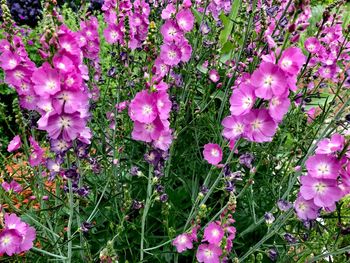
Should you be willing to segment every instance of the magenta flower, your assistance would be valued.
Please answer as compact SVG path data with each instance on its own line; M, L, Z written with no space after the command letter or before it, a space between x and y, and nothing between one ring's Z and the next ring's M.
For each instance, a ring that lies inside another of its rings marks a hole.
M8 70L12 70L16 68L20 63L21 62L21 58L16 54L13 53L9 51L5 51L7 52L3 52L0 56L0 66L3 70L7 71Z
M217 144L209 143L205 145L204 144L203 156L204 154L204 159L209 163L213 165L216 165L220 163L222 159L222 155L223 155L221 147Z
M178 65L181 60L181 55L182 57L181 50L177 45L173 44L163 44L161 47L160 53L160 57L164 62L166 65L173 66Z
M60 115L56 114L49 117L47 123L47 127L41 127L40 129L46 130L52 139L58 139L61 135L63 139L69 142L77 138L80 133L84 130L85 126L85 121L81 118L79 113L75 113L71 114L62 114Z
M213 82L215 83L219 81L220 80L220 76L218 72L216 71L218 70L213 69L209 71L209 79Z
M254 106L255 100L254 89L251 85L247 84L241 84L239 88L234 90L231 96L230 101L230 110L232 115L237 116L244 115L248 113L252 108Z
M5 182L4 181L1 185L6 192L10 192L11 191L16 193L20 193L22 190L22 186L14 180L13 180L9 183Z
M43 161L44 150L42 149L32 136L31 135L29 139L31 148L31 153L29 157L29 163L32 167L37 166Z
M165 19L170 19L172 15L175 15L176 11L176 7L171 3L167 5L166 8L163 9L161 16L162 19L167 20Z
M171 20L167 20L162 26L160 29L160 31L162 35L165 42L171 42L175 41L176 42L183 38L183 35L181 31L175 21Z
M230 116L226 117L225 117L221 124L223 125L224 129L222 133L222 135L226 138L230 140L233 140L241 136L245 131L245 124L243 121L244 118L242 117Z
M22 145L21 140L19 135L16 135L10 142L8 145L7 150L8 152L12 152L18 150L21 146Z
M206 241L210 243L210 244L214 244L219 245L219 244L224 236L224 231L220 225L215 222L211 222L204 230L203 242L204 241Z
M267 62L263 62L258 69L253 72L251 79L251 84L256 87L255 94L257 97L265 99L270 99L274 96L279 96L284 95L287 91L287 86L286 77L284 73L277 65Z
M60 83L59 74L56 69L52 69L49 63L45 62L42 66L35 71L34 72L31 79L33 81L34 85L33 87L36 94L38 95L46 98L57 93L61 89L60 87Z
M335 134L333 134L330 139L328 138L326 138L320 141L317 146L318 146L315 152L318 154L331 154L336 152L342 150L344 146L345 140L344 136L341 135L337 133Z
M284 97L272 97L269 103L269 113L272 118L277 122L281 121L286 113L288 112L291 103L288 97L282 98Z
M143 123L136 121L134 123L134 128L132 132L132 137L135 141L136 140L147 142L152 142L152 140L157 140L159 137L164 128L163 124L159 118L157 118L151 123Z
M161 76L159 77L163 77L168 73L169 69L169 66L165 63L164 62L159 56L155 61L154 64L155 70L157 75Z
M222 251L220 247L216 245L212 244L203 244L199 245L196 255L198 262L209 263L220 263L220 256L222 255Z
M158 114L157 106L158 106L156 93L150 93L146 90L141 90L143 91L138 92L134 98L130 103L129 108L129 114L130 118L134 121L137 121L143 123L152 123L156 118ZM165 101L164 97L162 101L160 98L159 106L164 106ZM162 102L164 100L163 104Z
M339 175L339 171L341 167L339 161L336 157L328 155L322 154L316 154L316 155L309 157L307 161L306 162L306 167L310 176L314 177L315 178L332 179L336 179Z
M156 95L156 105L159 115L160 119L165 120L169 118L172 105L171 100L170 102L169 94L165 91L159 91Z
M298 217L302 220L312 220L317 218L319 214L320 207L316 206L312 200L306 200L300 195L296 200L294 204L294 208L296 212Z
M175 239L174 239L172 243L176 248L178 253L181 253L187 250L188 249L192 249L193 247L192 239L191 238L190 234L186 233L178 235Z
M267 142L272 141L274 134L276 133L277 125L268 113L267 109L255 109L250 111L251 112L244 116L244 121L246 125L246 128L244 136L247 137L250 141L259 142Z
M34 245L33 243L36 237L36 230L28 225L27 224L27 228L25 233L22 238L22 241L19 248L20 253L30 250L33 246Z
M320 50L321 44L320 44L318 39L314 37L310 37L304 42L304 46L306 50L312 54L314 54L318 52Z
M80 92L76 92L68 91L64 90L55 95L52 99L52 104L55 111L55 113L60 114L63 112L65 113L84 112L84 108L87 104L88 106L88 101L89 99L87 94Z
M153 141L153 143L154 147L160 149L164 151L166 151L169 149L173 139L172 132L170 129L168 130L163 130L158 138Z
M305 57L300 49L295 47L290 47L283 51L282 55L278 62L279 65L282 70L293 76L297 75L305 61Z
M22 238L18 232L16 230L12 229L5 229L1 232L0 233L0 255L5 253L9 256L11 256L16 253L20 246L22 239Z
M177 13L176 17L177 23L181 30L185 31L183 32L188 32L192 30L194 25L194 17L190 9L182 9L181 11Z
M321 207L331 207L334 203L338 201L342 198L343 194L341 190L338 186L336 180L326 179L314 178L310 176L302 176L301 181L302 187L301 185L300 192L301 196L306 200L310 200L312 199L315 205Z
M181 61L186 63L187 62L190 60L192 53L192 47L189 43L184 37L183 40L181 43L179 43L181 51Z

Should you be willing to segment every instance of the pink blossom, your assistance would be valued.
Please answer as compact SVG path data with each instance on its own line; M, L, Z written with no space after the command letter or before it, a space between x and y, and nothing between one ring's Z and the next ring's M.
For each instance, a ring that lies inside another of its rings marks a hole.
M173 139L172 132L170 129L168 130L164 130L161 132L159 137L153 141L153 146L154 144L155 148L162 149L160 150L166 151L169 149Z
M245 131L245 125L243 121L243 118L234 116L227 116L229 117L225 117L221 124L223 125L224 129L222 133L223 136L228 139L232 140L237 138L241 136Z
M30 141L31 151L29 158L29 164L33 167L37 166L42 163L43 159L44 151L35 140L32 136L30 136L29 141Z
M198 262L209 263L220 263L220 256L222 255L222 251L220 247L216 245L212 244L203 244L199 245L196 255Z
M203 156L204 154L204 159L209 163L213 165L216 165L220 163L222 159L222 155L223 155L221 147L217 144L209 143L205 145L204 144Z
M181 50L177 45L173 44L164 44L161 46L160 57L164 62L165 64L170 66L174 66L180 63L182 54L181 51Z
M220 80L220 76L218 72L216 71L218 70L213 69L209 71L209 77L211 81L215 83L219 81Z
M272 97L269 103L269 112L270 116L277 122L280 122L288 111L291 103L288 97L282 98L284 97Z
M7 52L3 52L0 56L0 66L3 70L7 71L8 70L12 70L16 68L20 63L21 61L19 56L9 51L5 51Z
M284 73L278 66L268 62L263 62L258 69L253 72L251 79L251 84L256 87L255 94L257 97L265 99L270 99L274 96L281 96L287 92L287 88L286 77Z
M185 32L188 32L192 30L194 25L194 17L190 9L182 9L181 11L177 13L176 18L178 26Z
M184 62L188 62L190 60L192 53L192 47L187 40L183 38L183 40L180 44L179 42L181 53L181 61Z
M44 64L33 73L31 80L33 81L34 85L33 87L36 94L45 98L46 98L57 93L61 89L60 85L60 81L58 72L54 69L52 69L49 63L45 62Z
M136 121L134 123L134 128L132 132L132 137L135 141L136 140L147 142L152 142L152 140L157 140L159 137L164 128L163 124L159 118L157 118L151 123L143 123Z
M14 180L13 180L9 183L5 182L4 181L1 185L6 192L8 192L12 191L16 193L20 193L22 190L22 186Z
M204 230L203 242L204 241L206 241L210 243L210 244L214 244L219 245L221 241L224 236L224 232L221 226L215 222L211 222Z
M183 35L181 31L175 21L171 20L167 20L162 26L160 29L160 31L162 35L165 42L171 42L175 41L176 42L183 38Z
M297 75L300 70L306 59L302 52L299 48L294 47L290 47L283 51L283 52L281 57L278 62L279 65L282 70L293 76Z
M337 133L335 134L333 134L330 139L328 138L326 138L320 141L317 146L318 146L315 152L318 154L331 154L336 152L342 150L344 146L345 140L344 136L341 135Z
M131 102L129 106L129 115L132 120L137 121L143 123L152 123L156 118L158 114L157 105L158 107L157 98L157 97L155 93L150 93L146 90L141 90L143 91L138 92L134 98ZM160 99L159 105L161 106L162 104L162 100ZM165 98L162 99L165 100Z
M21 243L22 238L21 237L19 233L16 230L12 229L6 229L1 232L0 233L0 255L5 253L9 256L11 256L16 253Z
M21 146L22 145L21 140L19 135L16 135L10 142L8 145L7 150L8 152L12 152L18 150Z
M244 121L246 125L246 128L244 136L248 138L250 141L259 142L265 142L272 141L274 134L276 133L277 125L271 117L266 109L256 109L251 111L244 117Z
M301 184L300 193L302 197L306 200L310 200L312 199L315 205L321 207L329 207L333 205L342 198L343 194L341 190L338 186L336 180L315 178L310 176L301 176Z
M85 123L84 119L81 118L79 113L75 113L71 114L60 114L62 115L55 114L49 117L47 122L47 126L45 127L40 127L40 129L43 129L47 131L52 139L58 139L61 135L63 139L69 142L77 138L80 132L84 130Z
M190 234L186 233L178 235L175 239L174 239L172 243L176 248L178 253L181 253L187 250L188 249L192 249L193 247L192 239L191 238Z
M230 102L230 110L232 115L237 116L243 115L248 113L252 108L253 107L255 102L254 87L248 84L241 84L238 89L233 90L232 97L231 95Z
M171 17L171 16L175 15L176 11L176 7L171 3L167 5L166 8L163 9L161 16L161 18L165 20L166 19L170 19Z
M316 154L316 155L309 157L307 161L306 162L306 167L310 175L311 176L315 178L331 179L335 179L339 176L340 164L337 158L336 157L324 154Z
M302 220L312 220L317 218L319 213L320 207L316 206L312 200L306 200L300 195L296 200L294 204L294 208L296 212L298 217Z
M160 119L164 120L169 118L172 105L171 100L170 102L169 94L165 91L160 91L155 95L157 95L156 100L156 105L159 115Z

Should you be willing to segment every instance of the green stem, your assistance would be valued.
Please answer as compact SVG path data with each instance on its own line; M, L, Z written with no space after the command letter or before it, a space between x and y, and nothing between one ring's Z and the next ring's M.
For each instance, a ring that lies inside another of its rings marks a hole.
M74 213L73 194L72 187L72 183L69 179L68 181L69 191L69 217L67 233L67 237L69 241L68 244L68 251L67 256L68 254L67 262L70 263L72 259L72 245L71 232L72 224Z

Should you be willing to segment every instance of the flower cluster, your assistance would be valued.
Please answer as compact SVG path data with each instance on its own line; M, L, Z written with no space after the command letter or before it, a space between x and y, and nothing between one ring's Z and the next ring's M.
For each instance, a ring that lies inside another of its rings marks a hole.
M220 220L209 223L204 229L203 236L197 250L196 257L198 262L211 263L228 262L227 256L230 252L232 248L236 233L236 228L232 225L235 221L232 217L232 213L226 210L220 215ZM172 244L175 246L178 253L181 253L189 249L193 249L193 243L198 242L197 231L199 228L199 226L194 226L191 233L184 233L179 235L173 240ZM235 204L231 209L234 211Z
M232 1L228 0L212 0L214 1L210 1L208 6L206 12L207 15L211 14L213 18L217 21L219 21L219 15L223 12L224 14L228 14L231 10ZM201 11L202 11L202 9L198 10ZM202 0L201 2L203 3ZM204 2L205 4L205 1Z
M144 0L137 0L133 2L129 0L106 0L101 8L104 12L104 18L107 25L106 29L104 31L105 40L110 44L118 43L121 45L126 46L133 50L142 46L143 43L146 39L148 32L150 9L149 4Z
M335 134L330 138L325 138L318 143L315 155L309 157L306 163L307 175L300 177L301 186L298 198L294 203L294 207L298 217L303 220L311 220L317 218L321 209L323 209L328 212L334 211L336 207L336 202L346 195L350 192L350 164L347 151L348 144L345 142L345 138L339 134Z
M305 57L299 48L291 47L283 51L278 61L274 53L263 56L263 60L259 67L253 72L251 76L243 78L237 87L234 88L230 101L230 106L231 116L226 117L222 122L224 129L222 133L224 137L232 141L236 140L237 138L242 137L250 141L257 142L266 142L271 141L279 124L290 107L289 90L296 92L296 77L305 61ZM253 108L256 102L264 107Z
M0 220L0 225L4 226L3 229L0 229L0 256L6 253L8 256L12 256L14 254L19 254L25 252L29 250L33 247L33 242L36 237L36 233L35 229L24 222L18 217L14 214L10 214L6 213L4 217L4 224Z

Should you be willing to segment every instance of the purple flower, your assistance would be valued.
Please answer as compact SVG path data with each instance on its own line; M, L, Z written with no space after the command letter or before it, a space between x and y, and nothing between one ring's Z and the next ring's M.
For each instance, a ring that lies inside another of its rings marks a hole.
M288 211L292 206L293 205L289 202L285 200L281 199L279 200L278 200L277 204L278 208L282 211Z
M21 140L19 135L16 135L10 142L7 148L8 153L9 152L12 152L18 150L21 146Z
M19 249L21 242L22 238L16 229L6 229L1 232L0 233L0 254L4 254L5 253L9 256L11 256L16 253Z
M4 182L1 184L3 188L6 192L8 192L12 191L16 193L20 193L22 190L22 186L14 180L13 179L10 183Z

